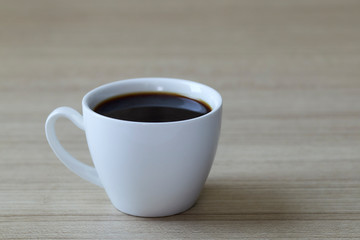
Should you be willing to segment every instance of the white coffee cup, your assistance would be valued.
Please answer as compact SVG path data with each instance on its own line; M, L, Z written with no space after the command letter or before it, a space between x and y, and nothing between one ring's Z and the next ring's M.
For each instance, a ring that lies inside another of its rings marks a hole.
M147 217L155 217L173 215L189 209L196 201L200 194L211 168L217 147L221 124L222 98L217 91L205 85L195 82L186 80L165 78L139 78L118 81L101 86L91 91L84 96L82 103L83 116L73 109L68 107L60 107L56 109L48 116L45 127L46 134L49 144L56 155L69 169L81 177L99 186L104 188L111 202L118 210L131 215ZM199 99L207 103L213 109L208 113L199 117L180 121L151 123L120 120L101 115L93 111L94 106L106 99L119 95L138 92L165 92L176 93L194 99ZM69 154L62 146L56 136L55 129L55 122L60 116L70 119L76 126L85 131L86 137L90 152L95 168L79 161Z

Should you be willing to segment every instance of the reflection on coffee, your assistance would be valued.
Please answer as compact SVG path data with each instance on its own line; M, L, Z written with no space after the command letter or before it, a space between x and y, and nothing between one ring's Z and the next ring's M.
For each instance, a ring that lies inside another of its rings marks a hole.
M193 99L173 93L155 92L143 92L139 93L135 93L117 96L104 100L95 106L94 111L102 115L116 119L140 122L165 122L180 121L189 119L199 117L211 111L211 107L206 103L202 101Z

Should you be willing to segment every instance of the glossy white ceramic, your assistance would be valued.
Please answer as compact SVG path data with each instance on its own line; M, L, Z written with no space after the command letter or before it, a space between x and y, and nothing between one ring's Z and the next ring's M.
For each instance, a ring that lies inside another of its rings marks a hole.
M202 189L211 168L217 147L221 123L222 99L217 91L205 85L187 80L164 78L140 78L118 81L98 87L85 95L82 102L83 116L71 108L61 107L54 110L49 116L46 122L46 136L51 147L59 159L71 170L83 178L99 186L103 186L113 205L119 210L127 214L146 217L155 217L172 215L185 211L195 203ZM212 111L200 117L187 120L172 122L148 123L119 120L100 115L92 110L97 103L110 97L127 93L140 92L148 92L151 91L160 91L177 93L191 98L203 100L211 106ZM70 155L60 144L55 134L55 122L58 117L64 117L69 119L77 126L85 131L87 141L95 168L80 162Z

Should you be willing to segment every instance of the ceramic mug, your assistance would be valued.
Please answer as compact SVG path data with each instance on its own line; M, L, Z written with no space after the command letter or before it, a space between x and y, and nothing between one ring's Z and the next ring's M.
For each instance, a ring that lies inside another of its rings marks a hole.
M73 109L68 107L60 107L56 109L48 116L45 127L46 135L49 144L56 155L69 169L84 179L92 183L104 188L111 202L118 210L131 215L147 217L156 217L172 215L182 212L190 208L196 201L200 194L211 168L215 154L220 133L222 106L222 99L219 93L208 86L195 82L186 80L165 78L139 78L118 81L101 86L87 93L82 100L83 116ZM200 99L208 104L212 110L208 113L199 117L185 120L170 122L158 122L152 123L121 120L107 117L94 112L94 107L103 100L119 95L137 92L167 92L179 94L194 99ZM76 126L85 131L87 141L94 167L85 164L77 160L64 149L56 136L55 127L56 120L62 116L72 121Z

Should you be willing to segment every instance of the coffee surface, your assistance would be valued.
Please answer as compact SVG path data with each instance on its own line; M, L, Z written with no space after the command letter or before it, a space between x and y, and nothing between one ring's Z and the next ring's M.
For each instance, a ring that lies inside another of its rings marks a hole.
M94 107L94 111L102 115L116 119L140 122L168 122L185 120L201 116L211 111L211 107L207 103L176 94L172 93L144 92L146 93L135 93L117 96L104 100Z

